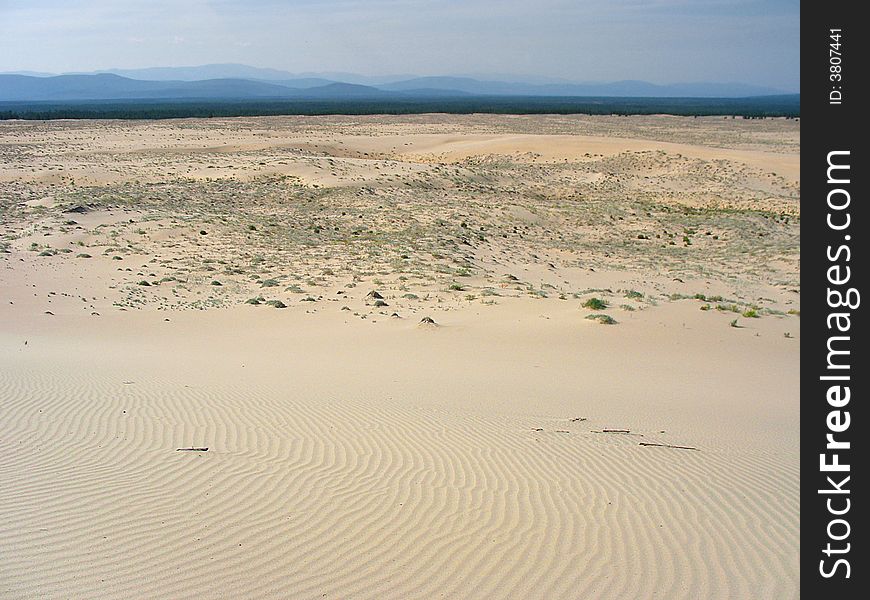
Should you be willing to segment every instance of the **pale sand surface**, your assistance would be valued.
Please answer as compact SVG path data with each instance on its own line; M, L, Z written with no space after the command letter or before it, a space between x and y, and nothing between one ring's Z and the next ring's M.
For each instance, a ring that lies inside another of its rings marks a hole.
M799 122L635 117L426 115L400 117L293 117L135 122L0 122L0 398L0 598L797 598L799 571ZM580 306L594 296L609 303L599 311ZM585 317L600 312L618 321L608 326ZM176 448L208 446L208 452L178 452Z

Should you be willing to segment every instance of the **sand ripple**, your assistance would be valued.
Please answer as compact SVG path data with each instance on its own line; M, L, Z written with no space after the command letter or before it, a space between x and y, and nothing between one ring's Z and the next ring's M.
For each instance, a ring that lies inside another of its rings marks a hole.
M125 383L112 375L76 374L38 367L0 371L0 513L0 594L5 598L229 598L242 597L309 598L783 598L797 596L798 501L795 459L706 447L698 452L639 446L634 436L596 433L602 424L528 418L492 418L412 407L397 400L367 401L359 398L309 397L266 388L196 387L157 378ZM176 448L202 445L208 452L176 452Z

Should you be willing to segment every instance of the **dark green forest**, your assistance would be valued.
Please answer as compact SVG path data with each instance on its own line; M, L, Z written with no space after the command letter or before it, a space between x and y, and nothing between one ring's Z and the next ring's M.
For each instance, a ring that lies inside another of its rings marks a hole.
M476 97L391 99L281 100L154 100L38 102L0 102L0 120L18 119L39 120L62 119L168 119L172 118L295 115L340 115L448 113L453 114L487 113L494 114L567 114L622 115L665 114L688 116L733 116L747 118L778 117L800 117L800 96L795 94L746 98L653 98L482 96Z

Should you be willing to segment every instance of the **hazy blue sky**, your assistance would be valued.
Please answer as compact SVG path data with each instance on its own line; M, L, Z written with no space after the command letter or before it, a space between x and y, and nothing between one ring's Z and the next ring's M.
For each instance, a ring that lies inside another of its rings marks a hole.
M0 0L0 71L27 70L55 72L232 62L283 69L294 72L345 71L366 74L509 74L540 75L582 81L641 79L658 83L705 81L756 83L797 91L799 84L799 0L783 0L237 0Z

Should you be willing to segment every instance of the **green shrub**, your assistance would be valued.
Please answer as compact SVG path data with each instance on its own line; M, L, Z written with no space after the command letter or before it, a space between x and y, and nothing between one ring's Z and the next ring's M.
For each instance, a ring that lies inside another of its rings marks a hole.
M596 297L593 297L583 303L582 307L592 310L602 310L608 307L608 303L605 301Z

